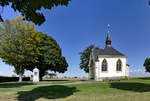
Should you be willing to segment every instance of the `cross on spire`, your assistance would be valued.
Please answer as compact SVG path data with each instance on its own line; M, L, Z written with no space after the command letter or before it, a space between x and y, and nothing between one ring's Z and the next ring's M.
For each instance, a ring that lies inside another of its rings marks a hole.
M107 28L108 26L108 34L110 34L110 24L108 24Z
M106 47L111 47L111 43L110 32L110 24L108 24L108 31L106 41Z

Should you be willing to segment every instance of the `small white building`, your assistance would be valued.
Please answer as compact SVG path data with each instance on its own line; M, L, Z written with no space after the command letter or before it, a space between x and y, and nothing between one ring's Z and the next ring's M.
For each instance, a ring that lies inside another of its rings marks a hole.
M115 49L111 46L110 30L110 26L108 24L108 34L106 40L106 45L104 49L92 49L92 50L89 63L89 79L93 79L97 81L102 81L106 79L113 79L128 78L129 74L129 65L127 65L127 56L126 56Z
M39 82L39 69L38 68L34 68L33 71L33 82Z

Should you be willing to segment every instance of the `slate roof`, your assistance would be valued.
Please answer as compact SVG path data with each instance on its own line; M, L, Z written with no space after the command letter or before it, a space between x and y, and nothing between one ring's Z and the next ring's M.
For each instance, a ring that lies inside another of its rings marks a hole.
M117 50L112 47L111 44L110 30L110 25L108 25L108 32L105 43L106 45L104 49L98 49L98 48L93 50L92 54L93 52L93 59L94 57L96 61L97 57L98 56L115 56L113 57L118 56L126 57L126 56Z
M121 53L117 50L111 47L106 47L103 49L95 49L94 51L94 55L97 56L125 56L125 55Z

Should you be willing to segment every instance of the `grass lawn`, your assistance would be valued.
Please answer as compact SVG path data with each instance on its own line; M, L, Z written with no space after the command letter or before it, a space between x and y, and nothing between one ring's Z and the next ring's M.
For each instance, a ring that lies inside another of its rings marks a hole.
M19 83L15 82L7 83L0 83L0 101L150 101L150 79L146 78L138 78L140 79L123 80L119 82L87 82L79 84L67 85L58 85L61 84L76 82L77 81L43 81L39 83L35 84L34 84L31 82L27 82ZM34 85L44 85L42 86L32 86ZM54 84L52 85L46 85L48 84Z

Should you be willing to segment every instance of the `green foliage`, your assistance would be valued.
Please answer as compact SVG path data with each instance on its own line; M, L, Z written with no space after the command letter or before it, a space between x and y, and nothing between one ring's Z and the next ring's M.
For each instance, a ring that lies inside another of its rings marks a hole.
M63 57L61 53L61 49L55 40L51 37L41 32L37 32L34 27L34 24L29 25L29 23L24 21L22 16L18 16L17 18L10 21L8 20L2 23L2 26L0 26L0 58L2 58L3 62L4 62L10 65L14 66L16 74L21 74L23 75L25 69L30 70L32 71L36 66L40 71L40 77L42 78L47 70L56 71L54 72L64 73L67 69L68 65L66 61L65 57Z
M15 70L15 71L17 74L21 74L23 75L25 69L30 70L32 71L36 66L40 71L40 77L42 78L47 70L56 71L54 72L64 73L67 69L68 65L65 59L61 54L61 49L55 40L51 37L41 32L37 32L35 29L33 24L29 25L29 23L24 21L23 20L22 16L18 16L17 18L10 21L8 20L2 23L2 26L0 26L0 59L1 57L3 61L8 64L14 66Z
M61 53L61 49L57 43L56 40L55 40L51 37L47 35L40 32L39 33L40 39L39 43L37 47L41 48L40 49L39 52L40 50L40 55L38 55L38 63L34 62L33 62L29 68L26 69L33 71L32 70L35 68L32 66L36 66L40 71L40 78L42 78L45 74L46 71L49 70L56 72L63 73L66 71L67 71L68 64L67 63L65 57L63 57Z
M48 75L51 77L56 76L56 74L54 73L49 73Z
M85 50L84 49L81 53L80 51L80 68L83 69L87 74L89 71L89 66L88 68L90 58L91 50L95 48L95 46L93 45L88 46ZM93 63L92 64L93 66Z
M7 82L18 81L19 79L19 77L1 77L0 75L0 82ZM30 81L30 77L23 77L23 81Z
M0 6L3 7L8 6L6 5L11 5L11 8L15 11L17 11L21 13L21 15L25 16L25 18L26 20L34 22L36 24L41 25L45 20L45 18L42 12L41 11L40 13L41 9L46 9L50 10L54 7L59 6L67 6L70 0L0 0ZM0 15L0 17L2 21L2 17Z
M146 72L150 72L150 58L147 58L144 63L144 64L146 71Z
M37 56L39 53L37 46L38 45L36 45L39 39L37 35L38 35L34 28L34 27L33 23L30 27L29 23L24 22L22 16L18 16L16 19L10 20L12 21L7 20L1 24L3 25L1 26L0 27L0 58L2 58L3 62L4 62L10 65L14 66L15 70L17 73L18 75L20 72L20 76L21 74L23 75L25 68L29 67L28 66L28 63L32 61L33 62L38 62L37 60Z
M45 75L49 76L49 78L54 78L52 77L56 76L56 73L51 73L45 72Z

